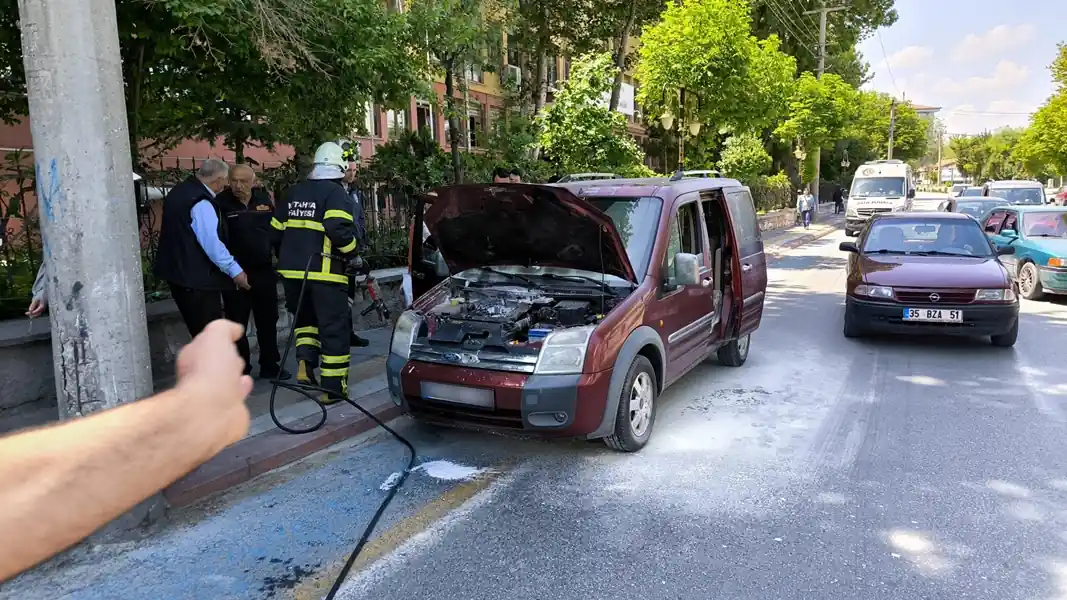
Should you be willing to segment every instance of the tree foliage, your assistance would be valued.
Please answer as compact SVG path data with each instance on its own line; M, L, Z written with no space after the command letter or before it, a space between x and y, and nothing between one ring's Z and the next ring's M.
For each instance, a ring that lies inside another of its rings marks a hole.
M789 117L778 126L776 133L781 140L800 140L807 150L825 147L844 137L854 119L859 97L858 92L836 75L828 74L818 79L810 73L802 73L795 85L792 97L789 102Z
M687 92L684 114L687 119L699 118L701 122L712 127L740 132L757 130L774 122L784 109L795 64L792 58L779 52L777 39L773 38L760 43L750 32L749 7L745 0L686 0L680 3L668 5L659 22L644 30L636 76L642 83L637 99L650 115L659 116L669 111L676 115L682 114L680 89Z
M1056 88L1053 94L1038 110L1031 118L1030 126L1020 140L1018 156L1033 171L1045 174L1067 175L1067 44L1059 44L1057 56L1050 68Z
M742 134L726 139L719 163L719 170L724 176L737 179L748 185L756 184L762 175L771 167L772 159L764 147L762 140L753 134Z
M643 154L635 141L627 134L625 116L609 109L603 100L614 82L615 72L611 55L607 53L583 55L573 63L570 77L556 94L554 104L545 109L540 118L542 130L541 145L548 158L566 172L589 171L625 171L641 164Z
M1028 133L1021 129L1005 128L994 132L971 136L955 136L950 140L949 145L956 157L956 163L961 173L978 181L1013 179L1023 179L1039 175L1040 169L1034 170L1032 165L1027 163L1027 157L1020 150L1020 144Z

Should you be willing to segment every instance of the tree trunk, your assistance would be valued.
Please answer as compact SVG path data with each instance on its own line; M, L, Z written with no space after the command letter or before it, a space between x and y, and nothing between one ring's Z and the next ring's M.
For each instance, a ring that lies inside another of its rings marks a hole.
M469 115L470 101L470 96L469 83L466 74L466 67L464 67L461 77L460 83L463 95L463 115ZM466 135L464 142L464 146L467 152L471 152L472 148L470 140L470 135Z
M618 37L618 44L615 55L615 65L618 70L616 74L609 103L609 111L616 111L620 98L624 75L627 52L627 48L631 30L632 30L636 16L636 8L637 0L630 0L627 16L624 26Z
M140 148L139 126L140 122L139 115L144 74L144 43L139 43L136 50L136 59L132 78L126 80L132 82L128 87L127 104L128 128L131 157L131 166L134 171L139 170Z
M242 134L234 137L233 145L233 149L235 156L235 164L242 164L245 160L244 149L246 144L246 140Z
M449 122L449 138L454 178L455 184L463 183L463 170L460 152L460 136L459 121L455 108L455 83L454 78L455 62L443 63L445 70L446 106ZM468 145L470 136L467 131Z

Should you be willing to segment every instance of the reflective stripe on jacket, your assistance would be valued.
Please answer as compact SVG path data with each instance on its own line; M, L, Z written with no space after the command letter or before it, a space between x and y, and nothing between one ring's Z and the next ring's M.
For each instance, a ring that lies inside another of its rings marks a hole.
M278 271L281 276L290 279L304 279L305 268L308 268L308 280L348 285L349 278L345 271L345 258L355 253L358 243L355 224L348 195L338 180L307 180L291 188L283 201L277 203L271 226L275 230L278 247Z

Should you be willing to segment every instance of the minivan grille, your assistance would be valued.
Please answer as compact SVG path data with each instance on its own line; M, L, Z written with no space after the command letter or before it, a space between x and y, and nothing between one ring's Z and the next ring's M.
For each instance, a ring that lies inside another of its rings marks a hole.
M859 216L868 217L874 214L892 212L892 208L884 207L886 208L859 208L855 211Z
M919 289L903 290L895 287L894 293L898 301L912 305L933 305L966 304L974 301L977 289ZM938 295L936 301L930 297L934 294Z

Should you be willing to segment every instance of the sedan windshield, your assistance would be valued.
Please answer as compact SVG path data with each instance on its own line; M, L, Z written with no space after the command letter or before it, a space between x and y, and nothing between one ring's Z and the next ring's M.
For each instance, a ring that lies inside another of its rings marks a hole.
M978 197L983 196L983 190L980 188L969 187L969 188L964 189L960 195L962 197Z
M851 190L849 194L850 197L902 197L904 194L904 178L900 177L876 177L872 178L865 178L855 179Z
M1023 234L1028 237L1045 237L1062 238L1067 237L1067 212L1058 211L1054 212L1043 212L1025 213L1023 216Z
M862 249L864 253L873 254L942 255L957 256L988 257L993 255L990 245L977 222L969 219L961 220L928 220L880 219L871 224Z
M1039 187L1033 187L1029 188L990 188L989 194L1004 198L1013 205L1043 205L1045 200L1043 189Z
M983 216L990 211L997 207L1010 204L1003 200L992 200L990 201L962 201L957 203L957 212L969 215L978 218Z

